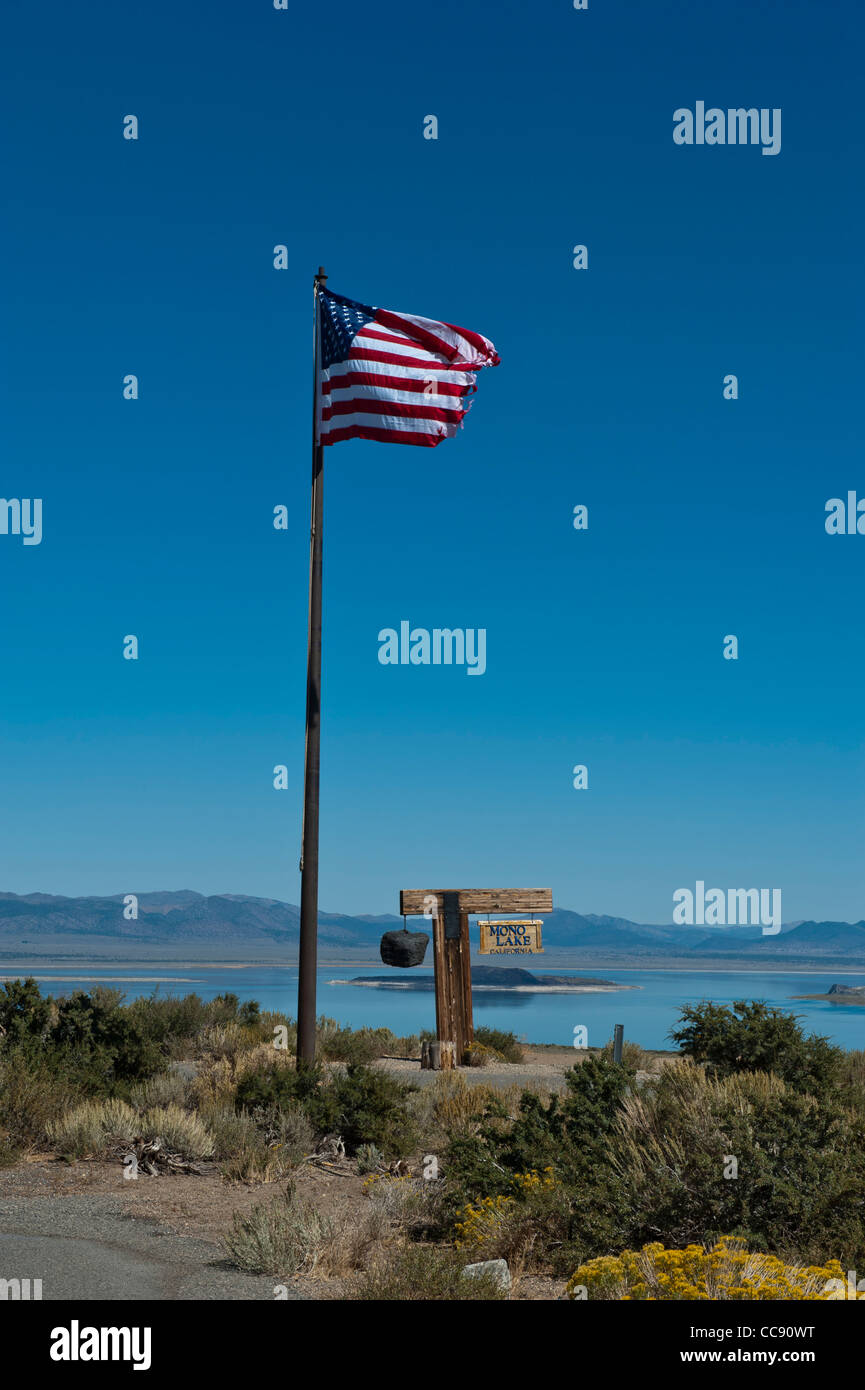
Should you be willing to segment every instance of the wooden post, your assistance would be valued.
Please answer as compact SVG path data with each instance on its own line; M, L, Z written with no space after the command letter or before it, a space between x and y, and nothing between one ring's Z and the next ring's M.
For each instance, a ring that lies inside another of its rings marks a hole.
M460 962L460 976L462 987L462 996L460 1014L462 1036L457 1046L459 1064L463 1064L465 1051L473 1041L473 1011L471 982L470 943L470 929L469 914L464 912L460 914L460 940L459 944Z
M469 921L469 914L461 910L459 892L447 890L441 894L434 922L439 944L434 957L436 967L435 971L437 1035L439 1042L453 1042L455 1049L457 1065L462 1064L465 1051L473 1036L472 1019Z
M416 915L427 912L430 900L435 899L435 910L432 919L437 1045L424 1045L422 1067L445 1068L455 1064L450 1059L452 1050L456 1065L463 1064L465 1053L474 1038L470 952L470 913L489 911L521 911L552 912L552 895L549 889L521 890L401 890L400 911L405 915Z
M455 1046L453 1042L426 1042L422 1044L421 1069L446 1070L455 1069L456 1063Z
M623 1024L616 1024L614 1027L613 1052L613 1060L615 1064L620 1065L622 1061L623 1041Z

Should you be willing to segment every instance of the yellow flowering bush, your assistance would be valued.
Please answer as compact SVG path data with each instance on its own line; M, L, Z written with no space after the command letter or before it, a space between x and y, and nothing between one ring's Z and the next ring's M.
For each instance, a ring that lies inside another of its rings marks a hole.
M513 1185L516 1191L525 1196L536 1192L553 1190L557 1184L552 1166L548 1166L540 1172L533 1170L524 1174L516 1174L513 1180Z
M788 1265L775 1256L749 1251L744 1241L731 1237L723 1237L710 1249L695 1244L683 1249L665 1249L660 1242L648 1244L638 1251L625 1250L621 1255L596 1258L580 1266L566 1285L569 1298L663 1301L672 1300L767 1300L828 1301L833 1295L827 1284L832 1280L845 1280L839 1261L830 1261L825 1267Z
M511 1183L515 1196L503 1195L485 1198L478 1203L469 1204L458 1213L455 1224L456 1248L468 1247L481 1248L494 1245L506 1236L506 1229L510 1220L519 1214L519 1203L555 1189L557 1185L552 1167L548 1167L539 1173L535 1170L514 1176Z
M515 1199L509 1196L500 1195L482 1199L479 1203L469 1204L458 1213L455 1228L456 1235L455 1244L456 1248L485 1246L499 1233L507 1217L515 1206Z
M501 1054L494 1049L478 1042L472 1042L466 1047L463 1057L463 1064L470 1067L483 1067L502 1060Z

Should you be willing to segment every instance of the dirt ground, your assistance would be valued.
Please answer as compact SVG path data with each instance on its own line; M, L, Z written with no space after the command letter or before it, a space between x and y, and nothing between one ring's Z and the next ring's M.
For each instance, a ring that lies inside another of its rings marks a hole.
M285 1181L266 1184L230 1183L223 1178L216 1164L201 1163L199 1176L178 1174L152 1177L142 1172L135 1180L125 1179L123 1164L92 1160L68 1161L38 1152L12 1168L0 1169L0 1230L14 1228L16 1218L45 1208L45 1199L83 1199L78 1220L76 1202L58 1202L57 1215L63 1214L65 1238L91 1240L100 1212L115 1221L119 1216L134 1224L149 1223L158 1234L209 1244L214 1264L226 1261L221 1239L236 1214L247 1214L254 1205L279 1200ZM564 1088L564 1072L589 1053L555 1046L525 1046L521 1063L499 1063L490 1067L458 1069L469 1085L520 1086L547 1093ZM358 1174L352 1162L302 1164L292 1175L299 1196L308 1197L318 1210L340 1222L361 1217L367 1199L363 1189L366 1178ZM312 1275L290 1279L293 1297L318 1300L344 1297L347 1280ZM524 1301L562 1298L566 1281L520 1275L516 1269L511 1298ZM376 1064L406 1080L422 1085L431 1084L439 1073L421 1071L419 1061L383 1058ZM669 1053L646 1053L643 1064L651 1071L658 1070ZM420 1172L420 1154L408 1166L413 1172ZM50 1236L54 1227L47 1221L43 1234Z
M106 1211L138 1223L151 1223L162 1232L212 1244L214 1262L226 1258L220 1239L236 1213L245 1214L255 1205L280 1199L284 1182L250 1185L226 1182L213 1165L201 1164L202 1175L141 1176L135 1180L124 1179L121 1165L92 1160L67 1162L48 1155L34 1155L21 1165L0 1171L0 1210L23 1211L31 1199L83 1197L98 1198ZM335 1173L306 1164L293 1173L298 1194L309 1198L318 1210L338 1220L360 1217L366 1200L363 1190L365 1178L355 1173ZM309 1300L337 1300L344 1296L347 1280L303 1275L287 1280L293 1296ZM529 1276L520 1278L516 1270L512 1300L558 1299L564 1295L565 1281ZM92 1232L93 1208L89 1201L81 1230L82 1237Z

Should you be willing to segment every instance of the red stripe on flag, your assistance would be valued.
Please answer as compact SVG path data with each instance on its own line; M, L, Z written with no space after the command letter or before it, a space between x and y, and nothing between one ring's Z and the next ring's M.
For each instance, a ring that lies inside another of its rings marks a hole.
M448 364L417 358L360 347L352 346L347 360L354 364L366 360L389 365L410 367L425 370L430 377L435 376L437 370L442 371L452 370Z
M422 420L440 421L444 423L455 424L467 413L463 410L417 405L409 403L359 397L354 397L349 400L332 402L322 408L322 421L327 421L336 416L347 414L365 414L400 417Z
M492 344L481 335L466 329L450 324L445 325L464 338L488 359L488 365L499 365L501 359L494 349Z
M392 443L434 447L441 443L448 435L444 432L437 435L418 432L411 432L392 430L369 426L354 425L345 429L334 430L322 436L322 444L327 445L354 438L359 438Z
M376 321L399 332L404 333L432 352L442 356L451 361L459 355L459 349L449 344L444 340L435 336L427 330L402 318L398 315L386 310L376 309Z
M362 338L366 339L371 338L377 340L408 347L417 348L418 342L407 337L394 337L393 333L378 332L368 323L358 333L355 338L355 343Z
M356 371L352 371L334 377L322 385L322 395L330 395L332 391L360 385L389 390L387 389L425 394L461 397L476 390L475 384L465 385L436 381L434 391L427 393L427 380L414 377L402 377Z

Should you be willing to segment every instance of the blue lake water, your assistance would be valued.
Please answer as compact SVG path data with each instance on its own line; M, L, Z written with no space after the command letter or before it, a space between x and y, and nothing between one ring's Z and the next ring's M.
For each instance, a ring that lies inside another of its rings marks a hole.
M792 999L791 995L826 992L832 983L865 984L865 973L720 972L619 969L585 971L556 969L558 975L594 974L637 989L595 994L534 994L482 989L473 991L474 1023L513 1031L526 1042L572 1045L575 1027L586 1026L589 1046L601 1046L611 1037L614 1024L623 1023L625 1037L647 1048L670 1048L668 1034L682 1005L708 998L723 1004L742 998L762 1000L802 1015L807 1031L823 1034L846 1048L865 1048L865 1007ZM264 1009L296 1014L297 968L262 965L239 969L173 965L162 968L150 965L95 968L46 969L43 963L30 971L40 982L43 993L58 995L104 982L122 990L128 1000L151 993L181 995L194 992L206 1000L230 990L242 1000L256 999ZM345 983L352 978L384 974L382 965L366 967L321 967L318 976L317 1011L350 1026L387 1026L400 1036L436 1027L433 991L416 992L405 988L376 988ZM411 977L432 979L432 970L412 970ZM404 976L393 970L395 982Z

